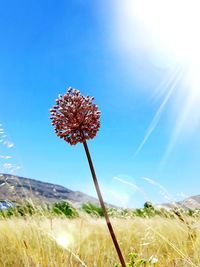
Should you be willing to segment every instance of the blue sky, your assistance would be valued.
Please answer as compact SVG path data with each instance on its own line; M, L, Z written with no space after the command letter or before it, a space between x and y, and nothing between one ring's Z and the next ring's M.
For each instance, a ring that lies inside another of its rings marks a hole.
M11 171L19 175L59 184L96 196L82 144L72 147L55 136L50 120L49 108L51 108L58 94L63 94L69 86L77 88L84 94L95 96L95 102L101 110L101 128L96 138L88 142L105 199L111 203L131 207L141 206L147 199L156 203L176 199L191 195L199 194L200 152L199 121L198 102L190 102L197 109L189 109L186 100L190 98L192 92L188 84L176 76L167 87L166 84L181 65L172 54L170 58L162 43L158 43L153 35L134 19L135 14L126 14L127 10L121 8L120 1L91 1L87 0L63 1L11 1L2 1L0 11L0 30L1 34L0 51L0 93L1 97L0 112L1 136L0 169L7 173ZM146 134L148 138L143 146L139 147ZM167 97L172 86L176 87L168 99ZM125 5L131 4L127 0Z

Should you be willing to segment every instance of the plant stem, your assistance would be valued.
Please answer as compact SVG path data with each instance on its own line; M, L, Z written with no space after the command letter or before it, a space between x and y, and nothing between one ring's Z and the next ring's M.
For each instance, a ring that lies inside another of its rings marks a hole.
M122 254L118 243L113 229L112 225L108 216L102 196L98 182L94 168L90 154L86 141L83 142L83 143L86 154L90 168L92 174L93 180L95 187L99 200L108 228L113 242L118 255L119 259L121 263L122 267L126 267L126 265Z

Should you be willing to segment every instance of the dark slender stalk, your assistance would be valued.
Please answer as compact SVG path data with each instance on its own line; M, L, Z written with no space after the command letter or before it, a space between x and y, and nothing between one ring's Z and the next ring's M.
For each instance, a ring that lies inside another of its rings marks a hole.
M98 182L94 168L90 154L86 141L83 142L83 143L86 154L90 168L92 175L95 187L100 203L102 209L107 225L108 228L112 239L116 249L119 259L121 263L122 267L126 267L126 265L122 254L118 243L116 237L111 223L106 210L102 196Z

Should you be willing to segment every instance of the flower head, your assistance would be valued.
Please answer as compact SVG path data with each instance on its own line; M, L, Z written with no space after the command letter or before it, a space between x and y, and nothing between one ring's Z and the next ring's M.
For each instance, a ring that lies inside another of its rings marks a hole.
M73 145L77 144L79 142L83 142L88 139L91 139L95 137L100 127L100 112L98 109L97 105L93 104L94 97L84 96L81 95L79 90L73 89L70 87L64 96L59 95L58 99L56 99L56 105L51 109L50 109L52 124L55 128L56 135L63 139L67 142Z

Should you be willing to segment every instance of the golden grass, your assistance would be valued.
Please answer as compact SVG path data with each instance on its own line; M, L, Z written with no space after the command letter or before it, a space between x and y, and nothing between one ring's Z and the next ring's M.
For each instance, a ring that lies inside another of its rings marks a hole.
M0 220L0 266L13 267L74 267L78 266L101 267L112 267L118 260L117 256L104 221L103 219L97 219L86 217L75 219L48 218L42 217L31 217L24 219L15 218ZM140 257L148 259L152 254L159 260L155 266L167 267L171 267L175 266L179 267L200 266L200 229L199 231L200 221L195 222L197 227L193 230L194 237L191 238L186 224L174 219L167 219L157 217L150 219L135 218L131 219L112 219L113 224L124 255L127 261L129 252L136 251Z

